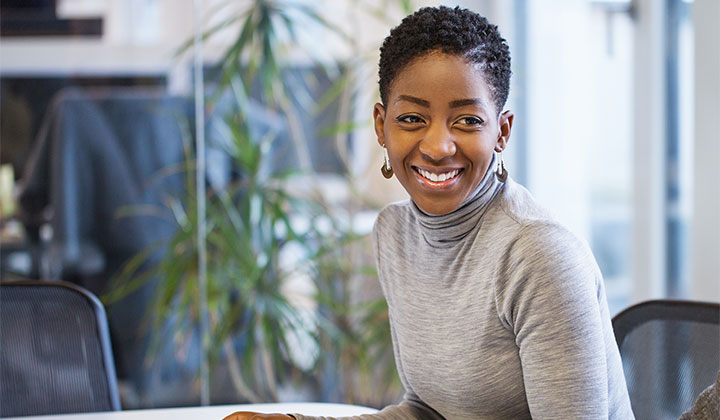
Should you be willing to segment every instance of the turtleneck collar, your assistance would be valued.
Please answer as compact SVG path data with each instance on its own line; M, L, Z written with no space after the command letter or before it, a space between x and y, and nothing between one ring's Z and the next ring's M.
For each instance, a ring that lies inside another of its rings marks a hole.
M461 204L458 208L449 214L441 215L433 215L426 213L411 201L411 208L421 228L423 236L430 245L436 247L449 247L454 245L465 237L477 225L479 217L485 212L489 203L503 183L495 177L496 156L494 156L485 175L477 187Z

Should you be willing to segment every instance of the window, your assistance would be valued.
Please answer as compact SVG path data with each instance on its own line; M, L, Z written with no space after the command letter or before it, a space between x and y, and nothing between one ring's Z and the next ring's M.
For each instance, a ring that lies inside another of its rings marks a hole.
M630 266L632 205L632 181L633 23L629 14L611 11L587 1L568 0L549 3L537 0L528 0L525 4L527 8L526 67L521 74L526 76L526 115L518 115L517 122L526 136L527 186L537 199L575 232L588 241L604 276L611 312L615 313L627 305L632 291Z
M692 1L672 0L667 2L582 0L563 0L550 3L537 0L515 0L513 16L506 19L509 27L515 27L510 38L515 64L511 104L517 115L511 148L509 166L519 180L562 222L588 241L604 276L611 313L616 313L634 302L652 297L684 297L688 294L690 226L692 216L693 102L694 79ZM647 221L657 214L657 223ZM655 96L645 97L646 88Z

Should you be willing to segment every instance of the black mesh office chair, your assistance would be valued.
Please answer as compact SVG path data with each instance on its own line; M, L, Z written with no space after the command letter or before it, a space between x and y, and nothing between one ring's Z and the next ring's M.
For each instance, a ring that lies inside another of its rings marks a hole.
M691 406L702 390L714 383L720 369L720 304L669 300L654 300L631 306L614 317L612 321L622 360L633 410L638 420L649 419L655 420L676 419Z
M64 282L19 281L0 283L0 383L0 417L120 410L120 404L105 311L96 297L83 288Z

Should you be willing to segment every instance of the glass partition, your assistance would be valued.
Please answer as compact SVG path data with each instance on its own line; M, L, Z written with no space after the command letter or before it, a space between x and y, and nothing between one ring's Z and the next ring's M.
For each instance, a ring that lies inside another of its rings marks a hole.
M17 277L68 281L83 286L101 298L106 306L123 408L198 404L195 380L200 363L198 339L191 337L182 348L175 346L173 320L152 324L149 315L159 310L155 295L163 279L155 275L129 276L124 282L121 275L133 263L139 271L161 264L169 239L178 231L177 210L169 205L188 193L185 164L191 160L194 122L190 60L176 51L183 41L192 37L192 1L134 1L62 0L29 2L3 1L1 15L0 63L0 136L3 168L13 173L15 212L3 215L2 259L3 281ZM163 338L153 336L156 330L165 331Z
M101 298L107 310L123 409L286 400L344 401L380 406L396 400L400 391L392 359L386 310L374 270L369 233L381 200L360 196L372 187L357 181L377 158L369 115L376 96L375 65L380 36L408 12L401 1L363 5L352 1L336 3L198 0L53 0L33 2L2 1L0 50L0 139L2 143L2 280L25 278L72 281ZM359 14L367 24L343 29L342 20Z

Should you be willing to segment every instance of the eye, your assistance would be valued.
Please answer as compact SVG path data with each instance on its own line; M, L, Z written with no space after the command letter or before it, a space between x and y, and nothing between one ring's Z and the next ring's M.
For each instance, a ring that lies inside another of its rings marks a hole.
M480 119L476 117L471 116L467 116L461 118L457 120L457 123L463 126L471 127L476 126L483 124L483 120Z
M412 124L416 124L421 123L424 121L418 116L413 114L409 114L407 115L402 115L396 118L397 121L401 123Z

